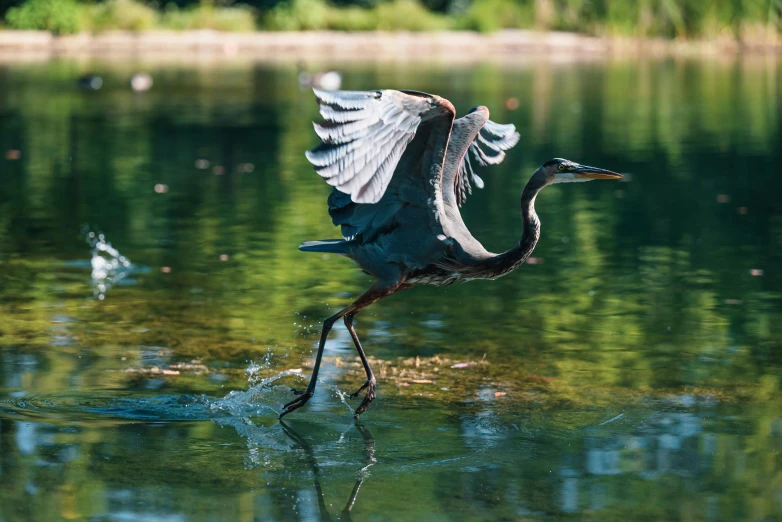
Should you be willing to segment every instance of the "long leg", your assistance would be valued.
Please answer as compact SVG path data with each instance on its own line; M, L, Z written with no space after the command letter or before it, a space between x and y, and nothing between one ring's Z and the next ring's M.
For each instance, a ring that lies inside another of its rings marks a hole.
M367 379L363 385L355 392L350 395L350 398L355 398L366 388L367 392L362 402L356 410L354 415L358 416L365 411L376 396L375 390L376 388L376 380L369 364L354 327L353 322L353 317L362 309L358 309L348 313L344 316L344 322L351 336L363 366ZM414 286L409 284L402 284L397 287L396 292Z
M359 340L352 321L355 311L344 315L344 322L351 336L363 366L367 377L366 382L355 392L350 395L350 398L355 398L366 388L367 392L363 400L355 412L355 415L359 415L365 411L369 405L375 398L376 380Z
M386 296L393 294L402 286L403 280L392 284L378 282L352 304L324 321L323 327L317 353L314 367L309 384L304 392L300 392L298 397L292 401L284 405L284 409L279 418L281 418L307 403L314 393L320 366L328 334L337 320L350 313L354 314Z

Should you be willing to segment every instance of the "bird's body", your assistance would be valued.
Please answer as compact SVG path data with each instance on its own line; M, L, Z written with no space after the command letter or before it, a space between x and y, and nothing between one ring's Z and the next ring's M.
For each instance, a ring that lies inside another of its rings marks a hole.
M456 119L454 105L440 97L413 91L328 92L315 90L325 122L314 126L323 144L306 155L317 171L334 189L327 202L333 224L341 226L343 239L304 242L299 248L305 251L337 253L353 259L361 269L377 279L373 287L352 304L325 321L312 377L306 391L285 406L284 415L305 404L313 393L327 334L336 320L343 317L355 344L367 375L367 381L354 395L366 388L368 393L355 413L361 414L374 398L375 380L352 324L353 316L367 306L384 297L418 284L448 285L460 280L494 279L513 271L527 259L540 237L540 223L534 209L535 198L542 188L552 183L602 178L619 178L617 174L559 159L548 161L534 174L521 195L523 230L521 239L514 247L500 254L489 253L470 232L462 219L459 208L475 185L482 187L484 182L473 172L471 160L483 165L499 164L520 138L513 125L500 125L490 121L488 108L477 107L464 117Z

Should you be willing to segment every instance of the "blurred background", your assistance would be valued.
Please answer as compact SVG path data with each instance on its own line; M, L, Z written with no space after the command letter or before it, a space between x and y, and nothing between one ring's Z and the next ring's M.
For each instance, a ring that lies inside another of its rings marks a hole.
M782 177L782 68L779 55L755 47L728 53L509 53L477 59L407 52L372 60L357 41L354 57L329 59L293 48L285 58L265 60L238 55L73 54L22 59L6 52L0 68L0 520L550 520L782 520L782 398ZM365 380L348 334L340 324L331 335L316 397L280 424L275 416L307 380L322 320L350 302L373 282L343 257L298 252L302 240L339 237L325 210L329 190L302 155L318 143L310 123L318 118L313 85L347 89L406 88L439 94L453 102L460 116L476 105L487 105L495 122L515 124L522 138L499 167L479 169L487 187L475 191L461 211L473 234L494 252L510 248L521 234L518 195L537 166L555 156L627 173L623 181L549 187L537 198L543 237L529 262L501 280L412 289L383 301L356 317L357 328L379 380L378 398L356 427L347 395ZM86 25L34 27L60 33L97 30L210 27L222 30L348 28L384 28L384 16L425 29L526 27L574 30L592 35L743 40L751 30L772 42L779 36L779 2L512 2L328 4L307 0L275 4L84 2L0 2L5 15L4 43L40 5ZM215 20L243 20L243 26L216 26ZM149 25L123 26L125 16ZM443 33L421 33L442 43Z
M596 35L612 35L641 37L732 38L757 42L778 41L782 24L782 2L775 0L648 0L637 1L611 0L252 0L238 2L231 0L0 0L0 17L5 16L5 24L10 28L47 30L63 34L95 30L121 30L140 31L156 29L214 29L224 31L281 30L320 30L361 31L384 30L429 31L448 29L472 30L486 32L509 28L571 31Z

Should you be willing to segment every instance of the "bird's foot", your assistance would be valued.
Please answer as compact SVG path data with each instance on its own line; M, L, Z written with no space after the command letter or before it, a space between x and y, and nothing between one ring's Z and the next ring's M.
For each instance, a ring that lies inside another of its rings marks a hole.
M292 388L290 389L291 393L293 393L295 395L302 395L306 393L306 390L299 390Z
M286 415L299 408L305 405L315 392L308 389L303 391L295 390L291 390L295 394L299 396L292 401L284 405L283 410L278 417L281 419Z
M376 398L376 381L374 377L371 377L355 392L350 395L350 399L355 398L365 389L367 390L363 400L356 410L354 415L357 417L367 410L370 404Z
M376 383L375 379L373 377L372 379L368 379L359 389L349 395L349 399L353 399L359 396L362 391L370 386L370 385L374 387Z

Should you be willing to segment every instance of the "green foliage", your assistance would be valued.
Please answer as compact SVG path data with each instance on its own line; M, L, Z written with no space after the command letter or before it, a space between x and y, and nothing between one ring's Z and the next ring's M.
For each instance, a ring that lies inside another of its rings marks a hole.
M158 19L158 13L152 8L135 0L110 0L104 3L95 5L90 12L91 18L91 27L96 30L104 30L113 29L135 31L149 30L156 26Z
M762 26L768 30L779 32L782 27L780 23L782 4L779 0L712 0L707 2L700 0L641 0L634 2L615 0L588 1L584 0L537 0L535 4L535 15L538 26L544 29L553 29L601 34L614 34L645 37L653 36L714 38L726 34L731 34L740 37L745 29Z
M313 30L370 31L374 30L433 31L452 28L489 32L508 28L570 31L597 35L678 38L721 38L752 39L777 38L782 30L782 0L486 0L247 0L241 5L229 0L174 0L169 2L144 0L0 0L0 15L8 5L5 21L10 28L50 30L54 33L71 33L83 30L121 30L142 31L157 27L174 30L211 29L226 31L252 31L257 29L258 13L263 13L260 26L265 29L290 31ZM18 1L20 6L11 6Z
M264 22L265 28L273 30L288 31L322 29L326 27L330 7L325 4L322 0L292 0L290 3L280 4L270 11Z
M232 7L214 7L208 4L191 8L180 9L173 3L162 12L138 0L112 0L88 6L83 5L73 0L29 0L22 5L8 10L6 18L9 27L16 29L28 29L47 30L57 34L75 33L84 30L102 31L111 30L146 31L157 27L174 30L207 29L235 32L246 32L256 30L255 11L248 6L239 4Z
M240 4L230 8L222 7L214 7L207 5L186 9L180 9L173 5L167 7L161 18L161 24L164 28L177 30L210 29L231 32L250 32L256 30L255 12L252 8Z
M352 6L336 9L333 8L329 9L328 27L333 30L348 31L368 31L375 30L378 26L378 14L377 9L370 9Z
M379 4L376 8L378 19L377 29L382 30L398 30L415 31L442 30L449 27L450 22L446 17L435 14L427 10L416 0L395 0L392 2Z
M490 32L505 28L528 28L534 26L534 7L528 2L522 2L511 0L475 0L457 22L457 28L472 30L483 32Z
M83 7L73 0L29 0L23 5L9 9L6 15L6 21L9 27L16 29L39 30L46 30L56 34L73 33L79 32L84 26L83 16L84 12Z
M381 3L372 8L344 7L337 7L320 0L292 0L291 2L277 6L265 17L263 25L265 29L290 31L301 30L335 30L434 31L450 28L450 21L447 17L430 12L416 0L397 0Z

